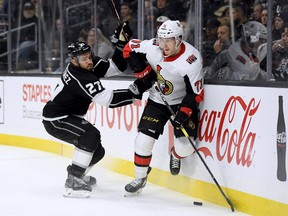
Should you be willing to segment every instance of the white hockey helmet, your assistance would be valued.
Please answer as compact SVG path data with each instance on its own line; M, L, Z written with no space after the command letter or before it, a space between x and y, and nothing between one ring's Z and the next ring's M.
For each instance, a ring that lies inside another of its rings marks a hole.
M177 20L166 20L159 28L157 34L158 38L169 38L174 37L177 42L180 36L182 37L183 35L183 27L179 21Z
M267 29L262 23L255 21L250 21L244 24L243 23L242 31L242 35L243 39L249 42L254 43L259 41L259 39L262 39L267 40Z
M183 33L183 27L179 21L177 20L167 20L160 26L157 32L157 36L159 41L159 46L162 50L162 47L160 41L161 39L170 38L175 38L175 42L176 42L174 51L171 55L179 48L182 43ZM167 55L166 57L168 57Z
M255 21L250 21L242 25L242 39L246 44L248 46L252 49L257 49L259 45L263 44L263 43L267 42L267 29L262 23ZM256 54L256 53L257 52L253 53Z

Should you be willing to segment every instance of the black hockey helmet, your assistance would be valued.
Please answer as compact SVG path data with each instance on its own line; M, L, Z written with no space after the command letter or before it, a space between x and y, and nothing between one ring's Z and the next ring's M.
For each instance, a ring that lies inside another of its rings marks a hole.
M87 44L85 42L81 42L78 41L74 42L69 45L68 46L68 55L70 58L77 57L79 55L89 52L91 52L91 47Z

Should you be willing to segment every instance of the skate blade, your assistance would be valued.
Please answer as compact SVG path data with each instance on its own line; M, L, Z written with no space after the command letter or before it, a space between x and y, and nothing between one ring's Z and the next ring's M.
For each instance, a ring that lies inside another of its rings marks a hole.
M77 191L70 188L66 188L65 192L63 194L64 197L71 198L89 198L91 193L90 191L85 191L81 190Z
M132 197L140 195L142 193L142 189L139 189L139 190L133 193L131 192L127 192L126 190L126 194L125 192L124 197Z

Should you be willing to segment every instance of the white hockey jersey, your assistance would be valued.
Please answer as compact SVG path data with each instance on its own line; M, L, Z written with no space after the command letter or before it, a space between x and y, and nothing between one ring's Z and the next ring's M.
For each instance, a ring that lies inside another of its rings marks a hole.
M230 45L228 49L223 51L219 53L217 57L213 62L211 66L208 71L207 78L212 79L217 78L215 79L238 80L267 80L267 73L261 69L257 58L250 53L245 53L241 47L241 40L238 41ZM228 67L226 74L222 74L220 69L226 66Z
M168 57L164 58L162 51L158 45L155 39L140 41L142 40L131 40L129 43L130 52L134 52L145 55L148 62L151 66L153 70L157 72L157 83L169 104L172 105L180 104L186 95L188 91L193 91L195 98L191 98L191 100L196 100L198 103L203 100L203 95L204 93L203 88L202 59L201 55L198 50L188 43L184 41L181 45L181 52L175 56ZM149 89L149 98L157 103L164 104L161 98L155 88L155 86Z

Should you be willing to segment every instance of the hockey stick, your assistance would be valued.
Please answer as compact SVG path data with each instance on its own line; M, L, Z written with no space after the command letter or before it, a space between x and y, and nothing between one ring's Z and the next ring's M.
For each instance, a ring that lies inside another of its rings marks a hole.
M115 5L114 0L110 0L109 3L110 1L110 6L112 10L112 12L115 16L118 22L118 25L122 25L122 21L117 10ZM124 32L122 32L123 35L126 41L128 41L128 39Z
M199 157L204 165L206 169L207 170L214 181L219 190L229 205L231 209L232 212L234 212L234 207L230 199L226 196L221 187L214 176L203 158L196 147L195 143L193 143L193 142L189 136L189 135L183 126L180 127L180 128L182 132L188 140ZM168 103L160 89L158 85L155 85L155 87L161 98L164 103L169 110L173 118L174 116L175 118L175 114L174 112ZM172 121L171 117L170 120L171 121Z
M113 0L108 1L110 2L110 4L112 11L115 16L117 20L119 25L123 24L122 23L121 19L117 10L115 4Z

